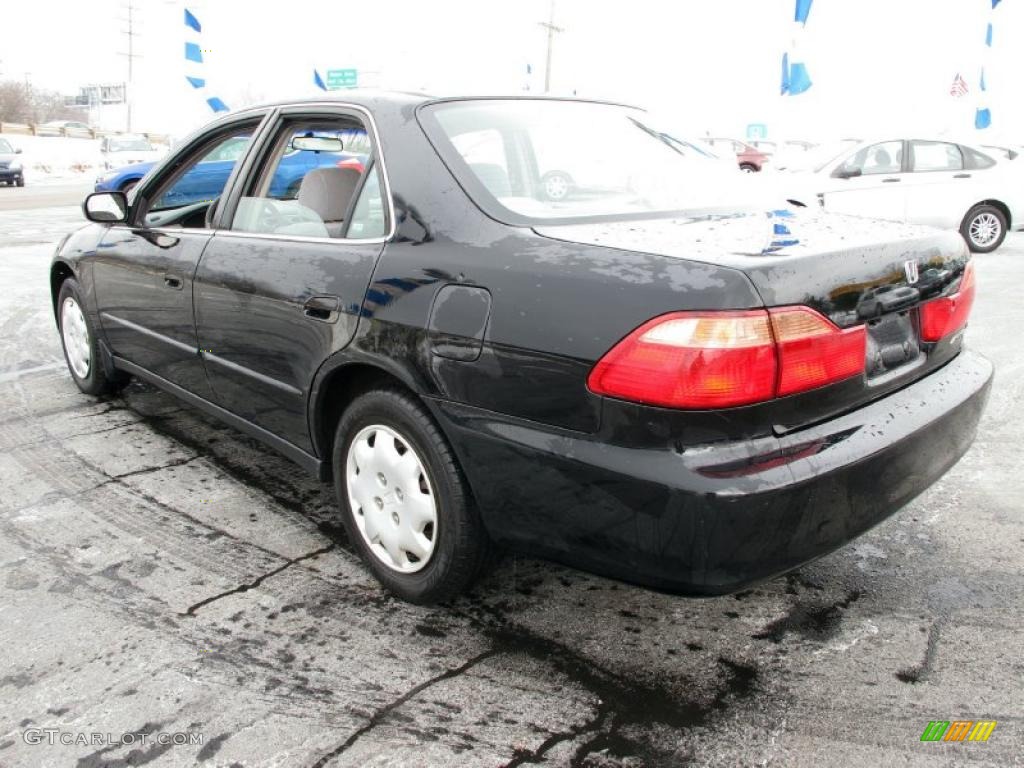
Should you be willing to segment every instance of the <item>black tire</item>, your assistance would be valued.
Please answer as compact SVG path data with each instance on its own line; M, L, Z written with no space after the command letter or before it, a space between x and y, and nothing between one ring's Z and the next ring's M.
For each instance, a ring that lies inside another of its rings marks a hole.
M84 394L99 395L115 392L123 388L130 378L126 373L119 372L113 377L107 376L100 354L99 343L91 320L84 308L81 288L75 279L69 277L62 283L58 296L57 309L58 323L65 359L70 373L75 383ZM75 370L67 345L64 331L65 315L65 302L71 298L82 312L82 318L87 334L87 347L89 351L88 368L84 376Z
M356 398L344 413L336 429L333 456L336 492L348 538L376 578L390 591L404 600L418 604L428 604L446 601L465 591L477 578L490 558L491 544L476 511L470 491L455 457L444 436L424 407L411 395L397 389L374 389ZM432 531L434 549L418 572L404 573L386 564L372 551L357 522L349 499L348 462L350 445L365 428L381 425L391 429L410 445L422 465L436 507L437 525Z
M741 171L748 173L754 173L759 172L760 169L754 165L749 163L743 163L739 166Z
M963 219L960 231L970 250L975 253L988 253L994 251L1002 244L1007 232L1007 222L1005 214L997 207L987 204L981 204L972 208Z
M23 176L19 176L16 181L16 186L19 187L24 187L25 185L24 178Z

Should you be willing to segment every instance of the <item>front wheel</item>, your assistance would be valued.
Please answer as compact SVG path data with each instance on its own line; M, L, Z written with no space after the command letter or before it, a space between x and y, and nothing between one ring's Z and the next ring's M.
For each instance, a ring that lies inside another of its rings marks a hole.
M757 167L753 165L748 163L740 164L740 170L745 173L755 173L759 171Z
M378 580L393 593L410 602L421 604L443 602L463 592L476 578L489 557L490 545L458 463L446 440L424 407L411 395L392 389L371 390L354 400L340 420L335 437L333 457L336 490L349 539Z
M16 184L17 187L24 187L25 184L23 176L19 176L16 180L15 184Z
M90 320L84 309L81 289L75 278L68 278L62 283L58 296L58 320L64 354L69 371L75 383L82 392L91 395L98 395L116 391L124 386L128 379L127 375L119 372L116 377L108 377L99 356L99 345Z
M1000 209L988 204L981 204L971 209L962 222L960 230L971 251L977 253L988 253L994 251L1004 240L1007 229L1006 217Z

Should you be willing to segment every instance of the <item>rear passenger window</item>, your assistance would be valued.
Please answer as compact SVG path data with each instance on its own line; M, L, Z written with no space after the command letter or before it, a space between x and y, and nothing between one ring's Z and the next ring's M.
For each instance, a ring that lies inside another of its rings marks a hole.
M954 144L942 142L918 141L911 141L912 171L917 172L942 171L951 171L962 170L964 166L963 157L958 146Z
M378 169L375 165L368 171L368 175L355 206L346 233L346 237L352 239L361 239L383 237L386 233L386 221Z
M966 168L975 169L985 169L993 166L997 163L993 158L969 147L962 147L961 150L964 156ZM1015 154L1010 159L1017 156Z
M236 231L298 237L341 238L345 230L362 184L362 176L369 161L370 145L365 129L351 120L340 118L320 118L289 121L284 124L256 176L239 202L231 228Z

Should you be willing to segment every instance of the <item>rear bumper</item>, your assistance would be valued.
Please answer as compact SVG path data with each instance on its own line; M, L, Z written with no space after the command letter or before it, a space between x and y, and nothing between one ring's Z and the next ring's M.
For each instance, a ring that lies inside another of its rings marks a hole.
M705 595L728 593L789 570L835 550L884 520L936 481L965 453L972 441L990 389L993 367L984 357L965 351L943 368L905 388L846 415L782 437L664 450L627 448L577 433L567 433L446 402L434 401L431 405L458 453L491 536L502 544L588 570L664 590Z

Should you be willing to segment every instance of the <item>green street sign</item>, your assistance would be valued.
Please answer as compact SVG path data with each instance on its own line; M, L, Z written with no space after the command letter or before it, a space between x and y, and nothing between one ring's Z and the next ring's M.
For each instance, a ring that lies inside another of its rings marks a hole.
M328 89L353 88L357 86L357 69L328 69L326 75L326 85Z

